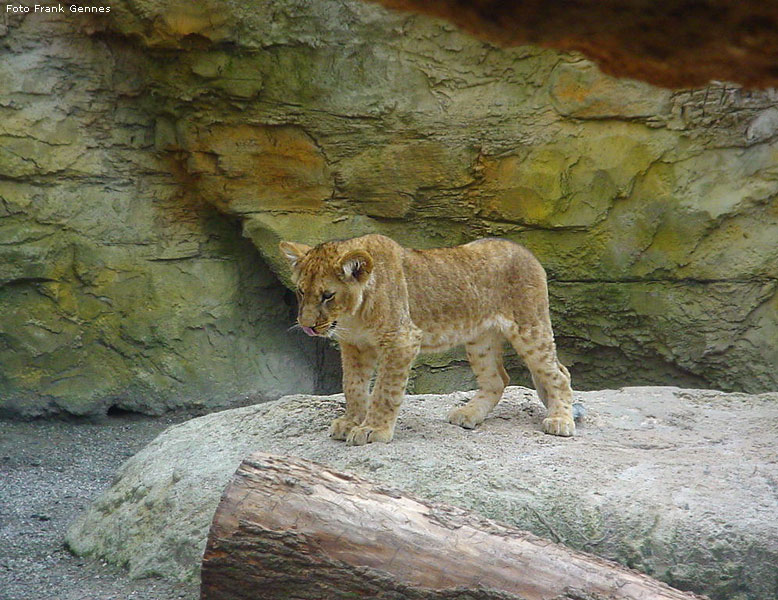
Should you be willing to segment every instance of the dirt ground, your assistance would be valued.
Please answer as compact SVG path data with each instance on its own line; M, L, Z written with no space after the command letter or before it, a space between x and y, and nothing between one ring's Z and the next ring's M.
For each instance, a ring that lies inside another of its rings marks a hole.
M130 580L121 569L99 562L73 556L64 546L64 535L70 524L111 482L116 469L164 429L194 415L179 414L155 419L124 415L107 417L99 421L70 421L0 422L0 600L193 600L199 596L198 586L176 584L158 579Z

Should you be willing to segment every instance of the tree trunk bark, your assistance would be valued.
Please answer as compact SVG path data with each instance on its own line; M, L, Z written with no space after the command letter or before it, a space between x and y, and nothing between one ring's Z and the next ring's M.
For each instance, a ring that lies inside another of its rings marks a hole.
M580 553L522 531L506 527L461 509L427 502L306 460L255 453L242 463L224 493L213 520L202 565L201 600L275 599L314 600L373 598L379 599L546 600L689 600L700 597L670 588L662 583L608 561Z

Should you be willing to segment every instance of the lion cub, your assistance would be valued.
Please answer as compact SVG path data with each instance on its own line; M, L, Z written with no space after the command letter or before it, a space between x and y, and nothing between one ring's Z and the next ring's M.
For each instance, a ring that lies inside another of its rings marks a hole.
M298 323L308 335L332 337L340 341L346 414L332 422L330 435L351 445L391 441L412 363L419 352L440 351L463 344L480 389L468 403L451 411L448 420L467 429L477 427L498 402L509 379L502 362L503 338L509 341L528 366L539 396L549 411L543 423L543 432L561 436L574 435L570 374L557 358L551 323L545 270L526 248L506 240L489 238L450 248L423 250L406 249L385 236L374 234L348 240L323 243L315 247L283 241L279 247L291 264L299 305ZM375 370L376 378L371 392L370 382Z

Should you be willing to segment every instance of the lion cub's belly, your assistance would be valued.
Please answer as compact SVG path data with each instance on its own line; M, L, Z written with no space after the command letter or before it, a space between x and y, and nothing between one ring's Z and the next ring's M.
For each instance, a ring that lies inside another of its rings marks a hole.
M488 319L476 324L458 324L454 323L447 327L438 326L426 330L422 328L423 334L421 342L421 352L441 352L456 346L460 346L469 342L483 334L487 329L499 329L500 326L499 319Z

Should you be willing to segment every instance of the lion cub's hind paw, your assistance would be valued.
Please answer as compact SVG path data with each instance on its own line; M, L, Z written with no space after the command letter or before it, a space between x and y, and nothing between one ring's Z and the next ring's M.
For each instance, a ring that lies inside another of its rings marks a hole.
M542 426L544 433L554 435L565 437L570 437L574 435L575 431L575 425L573 419L566 417L549 417L543 420Z
M393 437L393 430L390 428L376 428L369 426L359 425L352 428L346 439L346 444L354 446L360 446L368 443L379 442L389 443Z
M466 405L452 409L448 416L449 423L460 426L466 429L473 429L484 421L484 417L479 410L474 410L472 406Z
M330 427L330 437L336 440L346 440L351 430L359 424L348 417L343 416L333 420Z

